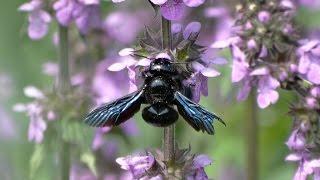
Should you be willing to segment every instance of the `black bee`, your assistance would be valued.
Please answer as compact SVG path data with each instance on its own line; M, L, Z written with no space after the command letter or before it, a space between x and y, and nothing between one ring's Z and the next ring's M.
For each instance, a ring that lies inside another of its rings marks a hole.
M109 103L107 103L95 109L86 116L85 123L91 126L97 127L110 126L116 126L127 120L139 111L141 104L148 104L149 106L145 107L142 112L142 117L146 122L159 127L166 127L176 122L179 116L177 112L197 131L205 131L209 134L214 134L214 128L212 124L215 119L216 119L225 124L218 116L206 110L201 106L189 99L191 96L191 89L183 84L185 77L181 75L181 67L167 59L163 58L160 58L153 60L148 69L142 73L145 77L144 84L140 89L126 96ZM174 108L175 105L177 108L178 112Z

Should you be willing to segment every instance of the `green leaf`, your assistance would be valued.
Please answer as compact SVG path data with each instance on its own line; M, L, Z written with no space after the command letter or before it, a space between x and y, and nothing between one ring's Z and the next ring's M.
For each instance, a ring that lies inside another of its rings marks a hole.
M81 148L85 149L89 149L90 145L90 139L91 137L89 136L88 129L85 125L79 122L72 120L67 120L65 119L61 121L62 137L63 140L72 144L76 144L80 146Z
M44 159L45 153L45 148L44 144L37 144L35 147L35 148L30 161L30 179L35 179L38 171L39 169L42 165Z
M91 152L87 152L81 155L81 161L86 164L91 171L92 171L95 176L97 176L97 170L95 165L95 161L96 161L95 157Z

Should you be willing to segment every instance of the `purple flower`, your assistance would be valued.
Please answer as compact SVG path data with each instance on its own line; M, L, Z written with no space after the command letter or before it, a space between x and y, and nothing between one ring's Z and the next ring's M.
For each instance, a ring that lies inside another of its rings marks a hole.
M44 11L42 8L42 1L40 0L33 0L31 1L23 4L19 7L19 11L27 12L29 13L28 18L29 23L28 28L28 34L31 39L36 40L43 38L47 33L48 31L48 25L51 21L51 18L48 12Z
M140 20L146 21L148 20L144 17L146 16L141 16L138 14L131 13L119 11L111 13L106 17L106 18L103 24L103 27L104 31L108 33L110 37L111 37L117 40L122 43L126 43L125 44L133 42L136 38L138 34L142 29L143 28L141 22L140 24ZM125 19L127 21L122 21Z
M298 68L298 72L305 76L309 81L315 84L320 84L320 42L317 40L313 40L308 42L303 45L298 49L299 61Z
M270 20L271 16L269 12L267 11L262 11L258 13L258 18L260 22L264 23L268 23Z
M198 34L200 32L201 28L201 23L199 22L192 22L190 23L186 26L184 31L183 34L184 39L188 39L193 36Z
M257 93L258 91L257 102L259 107L261 108L265 108L272 104L276 103L279 97L279 95L277 91L274 89L277 89L280 85L279 81L274 78L269 74L269 70L265 67L262 67L251 72L250 75L253 76L261 76L259 79Z
M306 142L306 138L304 133L300 130L297 129L293 131L290 136L286 143L286 145L290 148L288 149L295 150L301 150L305 148Z
M186 174L186 179L189 180L207 180L208 178L207 174L205 173L204 168L212 163L212 160L206 155L197 155L193 160L192 166L187 169L189 170L186 170L187 176Z
M38 101L46 98L42 91L41 91L35 87L31 86L27 86L24 90L24 94L28 97L33 98L36 100L27 104L16 104L13 108L14 111L19 112L26 112L30 120L28 133L28 137L29 141L33 141L37 143L41 143L42 142L44 137L44 133L47 127L47 124L45 120L50 120L46 118L48 118L48 114L47 113L45 118L44 115L44 108Z
M235 46L232 46L233 62L232 69L232 73L231 78L232 82L238 82L240 81L248 75L249 71L249 65L246 61L246 57L244 53L244 52L241 51L239 47Z
M59 23L64 26L68 26L73 22L75 22L80 32L84 34L88 33L91 29L100 27L101 20L100 19L100 12L99 1L97 0L91 0L93 1L87 0L59 0L54 3L53 7L56 12L56 17Z
M169 20L180 20L184 16L185 10L185 5L184 5L182 0L168 0L168 1L160 6L160 9L162 16Z
M320 159L316 159L310 160L302 159L299 164L299 166L293 178L293 180L307 180L309 175L313 174L314 176L314 180L319 180L316 178L319 178L320 163Z
M42 117L42 113L41 115L43 108L37 103L31 103L27 104L16 104L13 109L17 112L27 112L28 115L30 119L28 134L28 137L29 141L33 141L37 143L41 143L42 142L44 137L44 133L47 127L47 125L43 118Z
M0 138L2 138L8 140L12 139L16 137L17 137L17 133L19 132L15 123L11 117L0 104L0 117L1 115L0 121L0 125L2 128L2 130L0 132Z
M81 165L77 164L73 164L70 171L70 180L92 180L96 179L95 175L87 168Z
M100 11L100 6L96 4L92 5L88 5L82 6L82 8L77 10L79 11L76 13L75 14L75 22L77 26L82 34L87 34L90 30L95 28L99 28L101 24Z
M299 4L300 3L302 5L312 9L319 9L320 7L320 1L316 0L297 0Z
M189 85L189 86L193 87L193 101L198 102L200 101L200 98L201 94L205 96L208 96L208 77L215 77L220 75L220 73L213 68L212 65L213 64L207 64L209 65L205 66L197 62L193 62L192 65L194 72L191 77L184 82L184 83Z
M143 156L138 155L136 156L131 156L131 155L124 157L117 158L116 161L121 167L122 169L127 170L131 173L133 178L135 179L139 179L145 177L143 176L148 176L148 171L155 165L156 161L154 157L150 154L148 153L147 155Z
M136 73L138 67L145 67L149 66L151 61L148 59L144 58L139 60L135 60L133 57L129 56L124 56L120 58L119 62L117 62L108 67L108 70L111 71L120 71L126 69L128 70L129 82L129 92L132 92L137 90L137 86Z

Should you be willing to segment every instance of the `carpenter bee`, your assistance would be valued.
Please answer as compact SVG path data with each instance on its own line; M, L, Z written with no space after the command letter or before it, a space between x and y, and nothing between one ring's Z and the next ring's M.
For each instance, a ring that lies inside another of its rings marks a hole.
M212 124L215 119L218 120L225 125L225 123L216 115L206 110L201 106L189 99L192 97L191 88L183 84L185 78L182 74L181 69L182 67L166 58L159 58L153 60L148 68L144 71L142 73L144 77L144 83L140 89L128 95L109 103L107 103L95 109L86 116L85 123L91 126L98 127L111 126L116 126L126 121L139 111L141 104L145 104L149 105L142 110L142 117L146 122L158 127L166 127L176 122L179 116L178 113L197 131L205 131L209 134L214 134L214 128ZM174 106L176 106L176 111Z

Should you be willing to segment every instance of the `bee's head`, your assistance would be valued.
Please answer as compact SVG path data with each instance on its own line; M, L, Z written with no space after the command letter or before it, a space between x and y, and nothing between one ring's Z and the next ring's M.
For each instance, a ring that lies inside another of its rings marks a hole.
M171 74L176 74L176 69L172 62L169 59L165 58L158 58L154 60L150 63L149 71L153 74L168 74L173 75Z

